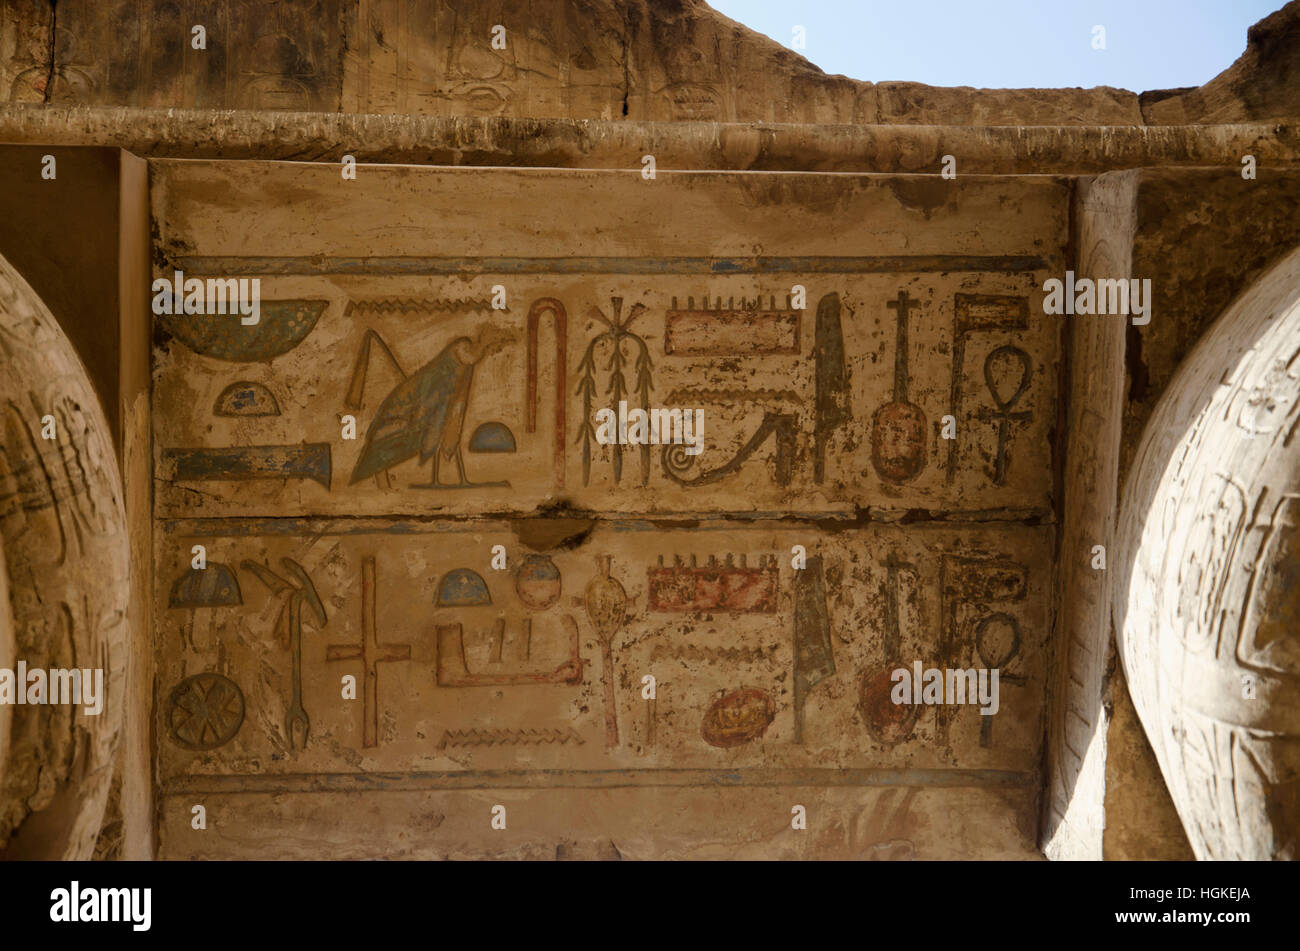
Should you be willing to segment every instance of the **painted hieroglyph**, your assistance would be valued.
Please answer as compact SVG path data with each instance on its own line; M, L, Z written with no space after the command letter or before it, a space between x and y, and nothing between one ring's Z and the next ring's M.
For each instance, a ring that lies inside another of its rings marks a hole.
M153 169L156 277L259 278L262 310L255 326L228 316L164 315L155 320L155 633L164 855L240 855L278 835L296 855L553 855L563 848L641 856L945 857L1031 854L1045 687L1059 325L1042 316L1039 287L1063 268L1066 190L1048 178L924 181L895 176L709 175L362 168L354 182L323 166L156 162ZM971 707L901 707L889 701L890 670L913 664L1001 670L1000 712L983 718ZM681 445L607 444L595 414L688 409L702 419L698 454ZM377 813L384 835L311 831L340 801ZM185 805L198 796L242 830L193 836ZM825 809L815 834L788 833L791 802ZM505 801L515 808L507 837L477 819Z

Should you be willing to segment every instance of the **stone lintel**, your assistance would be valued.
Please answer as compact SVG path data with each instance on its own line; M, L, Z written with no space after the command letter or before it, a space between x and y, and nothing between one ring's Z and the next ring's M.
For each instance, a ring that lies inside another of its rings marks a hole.
M958 174L1089 174L1135 167L1240 165L1242 155L1252 154L1260 164L1300 164L1300 127L1285 122L1147 127L1123 126L1034 126L832 125L442 117L319 113L0 105L0 143L116 147L147 157L340 161L345 154L367 163L588 168L641 170L643 155L655 155L657 169L835 172L938 173L945 155L954 155Z

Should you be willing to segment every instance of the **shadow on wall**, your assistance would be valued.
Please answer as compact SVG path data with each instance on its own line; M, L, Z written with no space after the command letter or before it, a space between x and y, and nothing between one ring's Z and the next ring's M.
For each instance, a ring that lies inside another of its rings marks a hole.
M6 185L0 192L0 254L21 274L58 321L84 363L106 413L115 446L120 444L119 377L119 180L122 157L118 149L82 147L0 146L0 178ZM53 156L53 178L42 177L49 165L44 156Z

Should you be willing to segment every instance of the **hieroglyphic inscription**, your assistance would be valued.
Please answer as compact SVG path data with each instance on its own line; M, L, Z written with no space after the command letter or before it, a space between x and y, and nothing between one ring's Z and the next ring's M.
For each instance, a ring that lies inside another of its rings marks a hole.
M973 333L1024 331L1029 325L1029 302L1027 298L1004 295L972 294L957 294L954 303L953 346L950 405L952 414L960 423L962 419L961 408L964 396L963 375L967 341ZM956 478L959 440L951 440L947 454L947 479L950 483ZM999 457L1002 454L1000 442Z
M775 556L764 556L757 567L746 567L746 556L742 554L738 566L730 555L721 566L713 555L705 566L682 564L680 557L674 565L664 567L662 556L658 566L649 570L649 604L652 611L697 611L720 610L757 613L775 613L777 606L777 572Z
M881 478L891 482L905 482L919 474L926 464L926 420L924 412L908 400L909 378L908 321L911 302L907 291L900 291L896 299L888 302L886 306L897 312L897 323L893 400L877 409L872 421L872 463Z
M852 418L850 385L847 370L841 320L841 302L838 294L832 293L822 296L817 308L814 347L815 379L814 458L814 481L818 484L824 483L826 455L832 432Z
M614 663L614 638L621 631L629 608L629 599L625 588L611 573L612 557L607 555L598 559L599 571L589 582L584 593L584 604L588 620L594 629L601 648L602 660L601 679L604 695L606 747L618 746L617 706Z
M246 417L267 416L277 416L281 413L277 398L270 389L256 382L240 380L230 384L218 396L213 408L213 415L218 416Z
M1024 600L1028 592L1028 568L1023 564L1010 559L943 556L940 569L941 626L938 657L946 668L966 668L970 660L977 657L986 668L1001 667L1000 680L1015 683L1016 675L1005 667L1019 656L1021 647L1021 626L1015 615L995 608ZM945 706L936 707L936 722L941 736L946 736L956 711ZM991 724L986 716L981 722L981 744L987 746Z
M850 513L860 508L1048 512L1051 501L1051 450L1059 332L1035 307L1043 279L1060 263L1034 249L1058 247L1065 195L1057 183L1022 180L972 186L980 203L1021 208L1003 231L953 238L954 216L915 217L882 179L845 184L845 206L890 208L918 230L917 253L899 254L870 227L795 203L779 190L756 205L753 179L723 175L704 181L671 179L653 197L614 179L594 191L561 172L402 173L380 168L344 196L313 169L296 172L295 187L318 191L342 222L422 220L453 200L472 210L414 238L406 224L370 229L362 245L311 233L272 243L265 228L207 233L187 224L221 212L204 195L221 192L263 208L264 220L289 221L292 212L276 194L277 167L242 170L200 162L158 170L160 277L170 268L203 277L237 274L261 279L267 302L279 302L285 350L226 320L219 336L226 351L271 359L274 373L222 377L220 367L184 345L160 353L154 400L174 407L159 416L156 446L201 449L330 444L333 466L350 473L347 485L306 484L278 494L273 479L212 485L197 501L208 515L254 515L284 504L293 514L415 514L428 509L428 488L463 490L435 503L463 516L486 510L527 514L564 499L583 511L729 511ZM703 451L697 456L642 441L596 442L597 410L675 408L704 409ZM484 218L501 188L525 189L561 207L589 207L591 214L546 248L519 222ZM254 430L198 417L197 408L240 380L269 386L282 409ZM652 218L666 207L690 225L640 238L614 224ZM160 510L179 516L196 497L164 477ZM708 215L730 204L749 221L746 243ZM1016 357L990 352L1010 344L1029 356L1032 372L1023 389L1015 377ZM410 479L407 459L440 468L436 479ZM498 286L508 290L514 309L488 307ZM343 413L355 417L357 440L338 436ZM940 419L956 416L955 439L939 438ZM488 349L480 338L489 329L511 343ZM996 385L987 394L978 372L986 366ZM371 388L387 398L378 406L361 398ZM630 483L622 470L630 457L638 468ZM683 279L698 285L691 297L682 296Z
M331 446L327 443L306 443L298 445L254 446L219 448L169 448L162 450L162 461L170 470L170 477L178 482L201 481L221 481L307 479L329 488L331 480Z
M491 730L469 729L467 730L449 730L444 732L438 746L439 750L451 747L486 747L507 745L516 746L551 744L563 745L570 742L580 745L585 741L572 729L565 730L557 729L495 729Z
M286 557L281 559L284 575L277 574L268 567L251 560L244 560L240 567L250 572L277 597L287 594L275 623L274 633L279 641L289 646L291 697L285 715L285 734L292 749L297 742L297 733L301 730L301 746L305 747L310 733L310 719L303 703L302 676L302 630L303 610L305 606L318 628L324 626L327 620L325 609L307 570L295 560Z
M379 682L378 665L382 662L407 661L411 656L411 645L403 643L383 643L379 641L376 620L376 570L374 557L364 557L362 563L361 602L362 636L359 644L329 644L326 649L326 661L341 661L360 660L363 674L363 747L374 747L378 744L379 724Z
M1008 457L1012 423L1025 423L1033 419L1032 412L1017 412L1012 409L1020 400L1030 383L1032 374L1032 361L1028 354L1018 347L1007 345L992 350L984 362L984 374L986 385L996 407L993 411L981 408L979 412L980 418L993 421L997 426L997 439L992 476L994 485L1005 485L1009 461ZM1009 395L1002 395L996 368L1000 362L1014 362L1019 372L1014 378L1014 387Z
M792 414L768 412L764 414L757 430L729 461L711 470L689 477L697 457L689 454L682 445L668 445L663 448L661 458L664 473L673 480L684 486L702 486L712 484L739 471L745 462L772 436L775 454L772 478L775 485L788 486L792 477L797 435L797 418Z
M460 624L439 625L436 629L437 685L453 687L490 686L518 686L548 684L573 686L582 683L585 662L581 655L577 624L571 615L564 615L564 622L570 634L570 651L568 659L551 671L503 673L493 672L471 673L467 664L463 630ZM499 648L496 652L496 663L501 661ZM494 638L495 643L500 644L500 639ZM529 639L531 652L531 635Z
M244 718L244 696L236 683L221 675L210 672L186 678L173 689L168 700L168 724L171 737L176 742L190 750L212 750L224 745L237 734Z
M762 308L760 302L742 302L738 308L732 298L724 308L720 298L714 307L709 308L707 297L703 301L703 306L697 309L693 298L688 298L686 308L679 309L676 297L665 317L664 354L678 355L797 354L800 349L800 311L787 308L778 310L773 299L767 308Z
M198 354L222 361L237 362L267 361L289 352L301 344L314 329L328 305L327 300L261 300L258 323L248 326L226 314L188 313L160 317L159 322L166 331Z
M530 306L527 319L527 378L526 431L533 434L536 430L538 367L538 332L541 318L549 314L552 318L556 340L555 373L556 386L555 403L555 453L554 457L556 488L564 488L564 464L567 390L566 385L567 341L567 315L561 302L553 298L540 298Z
M626 399L645 412L649 412L651 392L653 388L652 365L648 346L642 337L630 329L631 325L647 308L638 302L630 308L626 317L622 316L623 297L613 297L611 301L612 317L607 317L600 308L592 306L587 313L590 318L607 328L591 339L578 366L580 380L578 388L583 404L583 425L579 428L583 454L583 484L589 485L592 453L597 434L594 423L598 383L597 360L603 358L608 360L608 380L600 392L608 397L609 405L615 407ZM620 442L611 447L614 482L618 482L622 476L623 448ZM648 443L641 447L641 485L648 484L650 472L650 448ZM631 364L632 380L628 380L624 368Z
M836 672L832 645L822 555L813 555L794 578L794 693L793 697L794 719L794 742L803 743L804 725L804 708L808 692L820 682Z
M418 455L420 463L432 462L431 482L411 487L433 489L463 489L478 486L467 478L462 452L464 423L470 397L475 364L505 347L510 337L489 325L475 342L465 337L453 339L434 359L406 377L382 401L368 429L361 455L349 479L352 485ZM362 348L350 393L358 394L355 404L359 409L368 349ZM455 483L442 482L439 476L440 462L454 461L458 477ZM391 359L392 353L380 338L367 335L366 342L377 338ZM494 487L508 486L508 482L486 483Z
M1030 762L1041 693L1026 690L1042 667L1046 561L1030 558L1049 538L1045 530L1021 528L1010 551L988 550L1001 530L934 528L926 539L903 527L811 536L819 551L798 568L764 550L810 540L809 530L738 528L700 536L687 529L656 529L652 540L606 526L577 548L521 558L525 583L488 568L491 547L514 537L502 524L408 523L396 533L343 520L288 524L252 519L228 524L229 537L209 537L211 566L233 558L275 595L229 606L216 643L199 646L199 663L225 663L223 675L248 687L250 671L294 654L294 637L309 638L297 672L247 696L253 723L227 744L242 748L235 761L281 736L278 722L311 708L310 722L289 722L296 758L325 769L336 754L316 736L327 734L397 767L450 729L574 729L589 745L612 754L649 735L638 678L649 672L660 682L654 720L656 764L667 767L702 753L700 725L711 702L739 691L759 691L773 703L773 715L760 734L778 763L810 754L857 765L888 754L888 746L864 752L861 743L859 678L912 660L966 667L1000 665L1009 682L986 754L996 762ZM916 752L940 743L961 759L981 749L979 719L966 717L960 735L917 729L894 739ZM716 738L767 719L754 693L720 706L711 720ZM186 551L194 530L212 532L209 523L185 522L163 536L165 559ZM360 663L359 707L338 699L338 674ZM496 704L510 698L537 719L497 721ZM164 642L164 667L194 654L172 637ZM586 581L573 597L560 597L556 579L575 572ZM662 545L682 552L682 565L660 565L651 550ZM710 545L722 542L736 553L709 566ZM455 562L477 550L484 572ZM326 626L309 603L334 604ZM309 724L313 743L298 742Z
M172 639L159 648L170 684L197 669L219 669L245 688L249 722L218 751L205 779L183 747L168 751L163 769L170 790L206 783L303 793L374 781L417 789L490 788L505 769L521 784L689 785L731 775L743 783L882 781L904 768L910 783L995 785L1034 775L1040 753L1048 519L1001 524L998 511L1048 512L1057 331L1027 316L1063 234L1065 193L1056 182L972 183L973 201L1018 208L999 232L956 229L950 209L929 221L870 176L844 190L835 216L752 179L667 177L653 199L613 178L599 187L547 171L459 173L376 169L345 192L304 168L294 187L316 191L336 222L369 222L363 240L311 232L272 244L264 236L290 219L284 202L265 190L274 172L205 167L234 201L256 201L265 217L258 230L215 233L185 224L209 212L187 166L159 170L160 261L194 273L259 275L274 300L326 302L316 324L273 367L224 375L212 357L179 345L158 353L155 386L162 558L202 538L226 564L300 564L331 609L326 638L309 628L301 703L312 710L312 743L285 756L280 722L290 689L273 672L284 650L264 643L273 607L257 602L225 608L214 636L183 659ZM949 656L969 666L1004 662L1027 678L1010 689L992 733L976 718L902 715L906 730L881 729L867 688L890 665ZM348 480L211 480L199 496L162 465L164 448L222 451L295 444L325 444ZM596 410L655 407L704 409L703 451L595 438ZM587 212L552 235L476 209L499 207L504 187ZM211 415L223 389L244 381L273 388L282 414L251 419ZM965 564L1018 565L1025 582L1011 597L967 583ZM338 696L338 674L350 660L368 672L360 710ZM906 217L917 253L899 255L879 234L888 213ZM1033 371L1023 386L996 333L1009 330ZM958 415L961 450L946 460L937 420ZM963 364L968 343L973 368L986 367L991 404L976 392ZM381 661L382 699L364 645L401 645ZM714 219L719 206L746 218L744 243ZM671 210L675 236L634 228ZM483 308L499 284L521 308ZM888 850L907 836L873 825ZM683 277L700 289L679 307ZM808 307L794 305L792 284L806 288Z

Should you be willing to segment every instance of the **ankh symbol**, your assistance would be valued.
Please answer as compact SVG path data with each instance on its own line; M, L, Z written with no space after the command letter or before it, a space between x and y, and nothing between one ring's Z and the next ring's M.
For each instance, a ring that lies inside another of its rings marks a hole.
M1007 447L1011 422L1028 422L1033 418L1030 411L1012 412L1011 408L1015 405L1029 386L1032 369L1031 359L1025 351L1012 345L1005 345L991 351L984 363L983 371L986 385L997 408L993 410L981 409L977 412L981 419L998 421L998 437L993 478L994 485L1001 485L1005 483L1007 472ZM1018 386L1009 398L1004 401L1000 395L992 371L993 365L1001 356L1014 356L1021 364L1021 373Z

